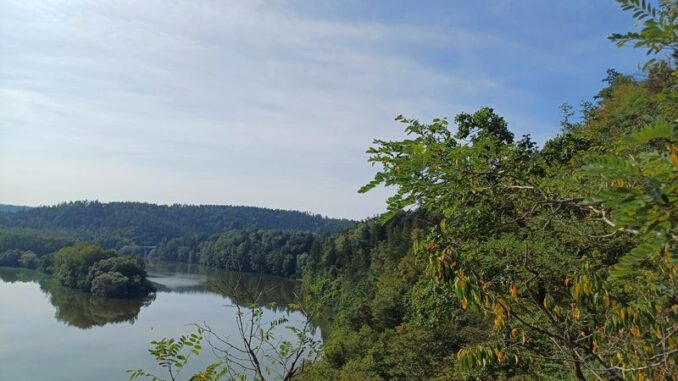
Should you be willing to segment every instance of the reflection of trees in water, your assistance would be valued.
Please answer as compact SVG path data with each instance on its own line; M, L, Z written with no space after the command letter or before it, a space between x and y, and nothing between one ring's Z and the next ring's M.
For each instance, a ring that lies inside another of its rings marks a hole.
M278 314L292 311L291 305L299 302L297 295L301 293L301 282L292 279L262 274L228 271L208 268L197 264L170 262L148 263L147 268L152 282L154 277L173 279L178 277L190 280L189 284L170 286L156 283L158 292L203 293L219 294L232 300L244 306L253 305L271 310ZM318 328L327 333L328 322L323 319L312 322L313 329Z
M103 326L110 323L118 323L128 321L134 324L142 306L147 306L153 301L154 297L150 297L145 299L117 299L100 297L74 290L70 290L62 287L51 288L44 286L45 282L40 282L40 288L49 295L50 302L56 307L56 318L60 321L64 322L69 325L84 329L94 326Z
M7 283L13 283L18 282L22 283L31 282L37 282L40 274L35 271L31 270L22 269L16 268L0 268L0 280Z
M295 295L299 294L300 284L290 280L257 274L225 272L216 277L210 277L206 285L210 291L220 293L243 305L254 304L258 306L266 306L277 312L283 312L289 309L290 304L297 302Z
M165 292L194 293L212 293L219 294L244 305L251 304L262 306L277 305L273 308L277 313L289 310L288 305L296 302L296 296L300 289L300 282L290 279L261 274L246 273L209 269L200 265L181 263L160 263L150 265L148 269L152 282L154 277L167 278L182 278L195 281L188 284L174 286L159 284L158 290Z
M54 279L35 271L20 269L0 269L0 280L8 283L21 282L31 282L38 283L41 290L47 294L50 302L56 309L56 319L69 325L83 329L87 329L96 326L103 326L110 323L118 323L128 321L132 323L136 320L141 308L150 304L154 298L138 299L117 299L98 297L76 290L60 286Z
M212 270L195 264L175 263L162 263L149 266L149 274L173 280L186 280L191 282L178 282L177 286L158 284L158 292L200 293L219 294L245 306L252 304L269 309L279 314L291 311L289 305L298 302L296 296L300 290L300 282L289 279L259 274L231 272L220 270ZM142 307L150 305L154 298L140 299L118 299L97 297L78 290L66 288L60 285L51 277L33 270L10 268L0 268L0 280L8 283L21 282L29 282L38 283L41 290L47 294L50 302L56 308L55 319L69 325L84 329L114 323L127 322L134 323ZM327 321L314 321L313 326L327 332Z

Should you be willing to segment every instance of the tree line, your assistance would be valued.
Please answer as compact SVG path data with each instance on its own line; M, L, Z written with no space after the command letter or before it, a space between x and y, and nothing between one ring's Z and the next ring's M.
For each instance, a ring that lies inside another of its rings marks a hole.
M123 202L103 203L96 201L75 201L56 205L18 210L12 213L0 212L0 226L3 230L20 228L66 232L98 242L108 248L118 248L129 245L154 245L163 240L175 238L190 234L215 234L228 231L259 228L264 229L285 229L324 232L336 232L352 226L356 222L345 219L335 219L303 212L240 206L200 205L161 205L133 202Z
M229 270L268 274L296 278L300 278L310 255L314 252L319 250L326 235L305 231L271 230L256 229L228 232L209 237L197 235L186 236L163 242L156 247L151 254L153 258L166 260L196 263L211 267Z

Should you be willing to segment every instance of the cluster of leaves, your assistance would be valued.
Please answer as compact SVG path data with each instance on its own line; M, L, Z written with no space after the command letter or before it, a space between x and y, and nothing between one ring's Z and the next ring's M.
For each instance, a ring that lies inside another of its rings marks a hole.
M155 375L142 369L134 370L128 370L129 380L145 378L155 381L173 381L180 380L180 375L192 356L199 356L202 349L202 343L204 339L203 331L199 329L197 331L188 335L182 336L177 339L171 338L165 338L156 341L152 341L153 348L149 349L149 353L154 357L158 365L166 370L169 379ZM226 374L227 370L220 361L207 366L206 368L192 375L187 381L220 381Z
M165 339L150 342L154 346L149 351L155 358L158 365L164 369L172 381L180 379L179 374L186 368L191 356L199 356L204 338L218 360L203 370L190 376L189 381L206 380L215 381L223 379L243 381L251 379L258 381L275 380L290 381L303 372L307 364L315 361L321 349L321 341L315 335L316 330L311 319L316 318L321 304L309 303L313 296L308 294L289 307L302 313L305 319L302 323L292 323L289 319L289 311L284 315L270 321L264 317L264 308L255 303L246 305L237 302L232 306L235 310L235 325L239 337L235 338L222 336L207 325L198 326L198 330L189 336L183 336L178 339ZM128 370L130 380L145 378L155 381L166 381L162 378L140 368L139 370ZM276 308L273 304L268 308Z
M94 263L90 268L87 276L88 281L91 285L90 292L95 295L113 297L122 297L145 296L154 290L150 283L146 278L147 275L143 263L138 257L126 256L114 256Z
M678 3L674 0L660 0L658 5L654 6L651 0L617 0L623 10L633 12L633 17L640 23L642 23L642 29L638 32L628 32L623 34L617 33L612 34L609 39L617 43L620 47L632 42L634 47L647 49L647 54L654 54L662 52L664 50L670 50L672 53L678 49Z

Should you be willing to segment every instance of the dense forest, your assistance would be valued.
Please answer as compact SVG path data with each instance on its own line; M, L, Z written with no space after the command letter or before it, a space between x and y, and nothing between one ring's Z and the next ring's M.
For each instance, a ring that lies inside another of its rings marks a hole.
M678 51L678 2L619 0L622 10L632 12L640 31L609 36L614 43L646 49L653 57L636 76L609 70L603 79L604 88L581 105L579 116L570 105L563 105L562 132L539 147L529 136L515 137L506 121L489 107L425 123L398 115L408 138L398 141L374 140L369 160L381 169L361 193L384 184L397 190L388 200L385 215L329 237L316 236L303 262L304 285L313 302L324 305L334 322L320 359L284 373L284 379L330 380L674 380L678 372L678 270L675 256L678 251ZM223 253L229 260L251 233L226 238ZM195 377L220 379L219 362ZM201 262L229 266L216 258L206 260L217 251L200 253ZM302 350L305 342L302 335L296 348ZM252 364L256 368L256 356L249 357ZM260 373L254 379L268 378Z
M144 296L153 290L147 281L141 256L150 253L160 259L195 262L214 267L300 278L303 264L315 238L355 225L354 221L328 218L300 212L264 209L251 207L174 205L168 206L139 203L105 203L81 201L37 208L5 207L0 212L0 266L37 269L52 275L64 286L76 288L101 296L128 297Z
M264 230L263 229L235 231L224 233L207 238L197 235L181 237L161 243L152 251L152 257L158 259L202 264L206 266L232 270L300 278L309 256L319 252L325 235L311 232L299 231Z
M31 251L41 256L47 254L55 252L61 248L73 245L75 242L83 240L86 241L86 237L75 232L19 228L0 228L0 253L10 250Z
M230 231L248 229L279 229L321 232L337 232L355 224L354 220L334 219L302 212L239 206L195 205L160 205L131 202L101 203L96 201L79 201L50 206L15 210L11 213L0 213L0 250L17 249L39 251L53 251L54 246L63 241L94 241L107 248L135 251L134 246L153 246L162 241L192 234L215 234ZM14 247L11 243L22 242L27 239L33 247ZM38 236L34 238L30 237L34 232Z

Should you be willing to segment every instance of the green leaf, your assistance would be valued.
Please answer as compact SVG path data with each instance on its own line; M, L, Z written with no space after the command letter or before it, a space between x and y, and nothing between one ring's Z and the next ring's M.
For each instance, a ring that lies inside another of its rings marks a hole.
M618 263L611 268L609 276L611 280L617 280L626 276L632 275L637 266L643 261L649 259L654 256L658 255L661 251L665 243L663 239L658 237L650 241L642 243L634 248L620 259Z

